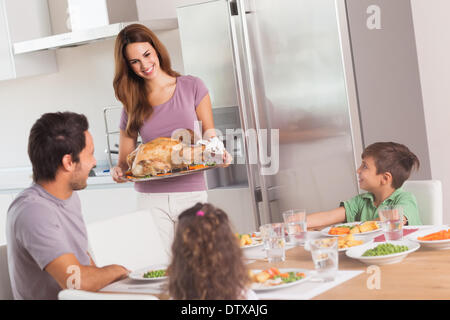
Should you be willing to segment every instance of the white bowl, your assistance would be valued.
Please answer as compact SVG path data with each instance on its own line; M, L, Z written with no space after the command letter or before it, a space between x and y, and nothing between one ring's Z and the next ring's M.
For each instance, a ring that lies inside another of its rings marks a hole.
M392 264L400 262L405 258L408 254L413 252L420 248L420 244L411 241L405 240L401 240L397 241L374 242L351 248L350 248L345 252L347 256L351 258L356 259L366 264L371 265L379 265ZM377 246L384 243L391 243L395 245L403 245L408 246L409 250L403 252L392 254L380 256L370 256L366 257L361 255L369 249L375 248Z
M430 249L441 250L450 249L450 239L444 240L437 240L427 241L419 240L416 238L421 237L437 232L444 230L448 230L450 226L444 225L446 226L440 226L429 228L415 232L405 237L409 240L420 244L422 247Z

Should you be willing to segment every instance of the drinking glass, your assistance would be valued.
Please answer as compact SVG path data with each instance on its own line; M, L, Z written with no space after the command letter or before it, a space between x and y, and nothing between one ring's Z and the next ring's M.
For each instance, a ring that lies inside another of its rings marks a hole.
M285 227L283 223L274 223L270 224L267 224L260 227L261 236L264 243L264 247L266 251L267 257L269 263L285 261Z
M304 209L292 209L287 211L283 212L283 219L285 223L287 231L289 243L295 245L293 246L303 245L305 242L307 231L306 213Z
M384 206L379 208L378 212L383 228L386 241L391 240L402 240L403 236L403 229L402 231L403 223L403 208L400 206Z
M338 268L338 243L337 238L321 238L308 241L308 247L311 253L317 275L316 279L324 282L333 281L335 278Z

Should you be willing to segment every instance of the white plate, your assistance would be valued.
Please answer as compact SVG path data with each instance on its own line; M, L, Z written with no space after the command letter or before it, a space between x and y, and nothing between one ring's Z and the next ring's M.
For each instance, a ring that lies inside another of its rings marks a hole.
M282 289L288 287L302 283L308 281L311 276L311 271L306 269L292 268L285 268L283 269L277 269L281 272L279 273L293 272L297 272L295 273L301 272L305 274L305 277L300 280L293 282L288 283L284 283L277 285L269 286L265 285L262 283L252 283L251 288L253 290L256 292L261 291L266 291ZM253 273L256 274L264 270L252 270Z
M254 240L252 237L252 241L253 243L249 245L242 246L241 248L244 248L242 249L257 247L263 245L263 241L261 240Z
M440 226L436 227L428 228L424 230L420 230L411 234L405 237L408 239L408 240L419 243L422 247L426 248L439 250L450 249L450 239L444 240L439 240L427 241L419 240L416 238L421 237L437 232L450 229L449 226Z
M413 252L420 248L419 244L411 241L405 240L400 240L398 241L374 242L359 246L350 248L345 252L347 256L351 258L356 259L364 263L371 265L380 265L397 263L402 261L408 254ZM409 250L403 252L392 254L380 256L371 256L365 257L361 255L369 249L375 248L377 246L384 243L391 243L395 245L404 245L408 246Z
M163 280L168 278L167 276L155 278L144 278L144 274L150 271L163 269L167 269L168 265L154 265L148 267L137 270L134 271L129 274L129 278L134 279L132 280L147 281L158 281Z
M352 222L348 223L344 223L336 224L326 228L322 229L321 232L324 235L334 237L343 236L341 235L333 235L329 234L330 229L333 227L341 226L345 225L348 226L352 226L361 224L361 222ZM378 223L379 228L378 229L365 232L361 233L352 234L356 236L361 235L365 235L381 231L382 229Z

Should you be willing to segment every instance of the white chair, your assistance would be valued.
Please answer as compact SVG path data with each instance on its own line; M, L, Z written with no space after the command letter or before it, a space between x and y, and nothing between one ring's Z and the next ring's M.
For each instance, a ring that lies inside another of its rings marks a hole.
M101 267L112 264L119 264L133 271L139 269L158 264L167 264L169 260L158 231L151 215L148 211L143 210L133 212L106 220L95 222L87 225L88 238L92 257L97 266Z
M443 206L442 183L438 180L414 180L412 181L405 181L402 187L405 191L411 192L416 198L421 220L424 225L443 225Z
M59 292L58 296L58 300L159 300L158 298L152 295L146 294L139 294L105 293L89 292L89 291L70 289L66 289Z
M11 283L10 280L8 267L7 250L7 246L5 245L0 245L0 300L12 300L14 299L11 287Z

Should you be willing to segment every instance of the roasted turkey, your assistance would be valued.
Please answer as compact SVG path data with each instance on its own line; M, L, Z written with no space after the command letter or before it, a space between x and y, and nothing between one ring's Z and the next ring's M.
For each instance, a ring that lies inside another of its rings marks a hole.
M159 137L147 143L139 145L138 148L128 155L127 162L133 176L140 177L150 175L154 176L158 174L170 172L175 169L183 169L194 163L200 163L204 161L204 157L203 152L205 147L204 145L192 146L184 144L177 140L165 137Z

